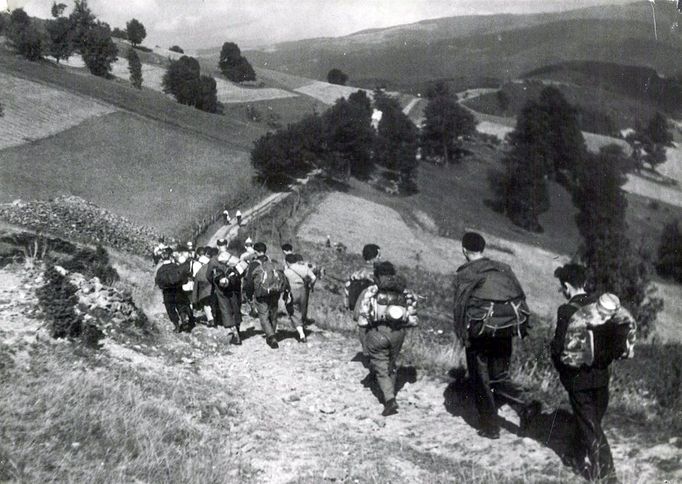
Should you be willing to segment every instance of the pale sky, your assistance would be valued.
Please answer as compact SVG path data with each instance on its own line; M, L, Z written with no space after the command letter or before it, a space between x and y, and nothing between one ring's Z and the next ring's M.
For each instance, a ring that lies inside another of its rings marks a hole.
M176 44L189 49L216 47L227 41L235 41L242 47L265 45L281 41L315 37L344 35L365 29L410 23L425 19L461 15L503 13L520 13L565 10L607 3L627 3L633 0L89 0L89 5L97 17L115 27L125 28L125 21L136 18L146 26L147 34L146 45L166 47ZM0 8L23 6L31 16L49 17L52 0L0 0ZM73 4L72 0L58 0L68 5L67 15Z

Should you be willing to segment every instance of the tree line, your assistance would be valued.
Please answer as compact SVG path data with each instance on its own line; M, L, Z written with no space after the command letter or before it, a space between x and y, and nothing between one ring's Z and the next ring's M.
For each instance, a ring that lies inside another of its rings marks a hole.
M322 114L314 113L282 129L268 133L256 141L251 154L252 163L260 179L273 187L286 185L294 178L302 176L314 169L320 169L328 175L335 178L368 180L381 167L384 173L394 177L399 188L404 192L415 191L417 170L420 159L439 162L456 162L462 154L458 150L463 138L472 134L475 129L475 122L472 114L456 102L456 96L450 93L444 84L439 84L428 93L424 124L421 132L404 112L397 99L379 89L374 90L373 100L361 89L346 98L340 98Z

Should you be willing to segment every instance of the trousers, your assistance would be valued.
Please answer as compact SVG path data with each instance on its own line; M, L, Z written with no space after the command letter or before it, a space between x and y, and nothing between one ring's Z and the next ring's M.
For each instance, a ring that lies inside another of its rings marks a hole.
M568 390L569 401L576 419L576 425L571 447L569 452L578 462L582 462L587 456L590 463L590 479L603 479L611 476L615 473L613 460L609 444L601 426L601 422L608 406L609 396L608 385L596 388L576 391Z
M178 330L182 329L182 326L193 323L194 319L192 311L189 303L168 302L164 302L164 304L167 314L175 329Z
M511 381L509 372L512 352L512 338L479 337L470 339L470 346L466 348L466 354L467 366L473 386L476 406L479 416L481 427L488 430L499 430L499 425L497 421L497 403L508 403L517 412L527 405L528 401L522 388Z
M274 336L276 332L277 323L278 301L279 303L280 294L273 294L255 299L255 304L259 319L260 324L262 329L265 333L266 337Z
M382 325L367 329L364 338L364 344L369 360L370 369L374 374L378 385L383 395L384 403L395 398L395 389L397 374L396 362L402 347L406 334L406 328L393 329L388 326Z

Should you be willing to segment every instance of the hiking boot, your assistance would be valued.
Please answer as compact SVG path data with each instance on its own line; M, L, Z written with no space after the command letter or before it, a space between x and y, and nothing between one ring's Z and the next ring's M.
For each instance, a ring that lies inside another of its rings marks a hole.
M235 345L242 345L242 341L239 333L238 331L233 333L230 342L230 344Z
M482 428L477 431L477 433L479 436L493 440L495 440L500 438L500 434L499 429L486 429Z
M382 416L387 417L398 413L398 409L399 407L395 398L391 398L393 399L388 400L384 406L384 410L382 412Z
M520 434L523 436L527 435L529 429L532 422L540 413L542 409L542 403L536 400L534 400L524 407L520 414L520 421L519 425L520 429Z
M279 346L276 338L274 337L276 336L271 336L266 339L266 343L271 347L269 348L275 349L279 348Z

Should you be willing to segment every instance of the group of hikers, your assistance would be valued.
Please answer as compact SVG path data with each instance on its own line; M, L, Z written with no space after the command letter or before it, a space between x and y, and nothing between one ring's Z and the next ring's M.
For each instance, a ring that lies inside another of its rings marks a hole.
M156 277L157 285L162 288L167 313L178 332L194 325L193 307L204 312L208 323L227 327L232 333L231 344L241 345L242 302L248 303L257 314L268 346L278 348L276 335L278 307L281 300L301 343L306 341L305 329L309 298L320 271L293 251L291 244L283 244L284 264L280 265L268 258L266 244L247 240L242 251L228 250L228 241L218 240L217 248L204 247L193 250L191 246L163 250ZM610 365L615 359L632 357L636 330L636 322L614 294L591 295L586 292L587 270L583 265L570 263L556 269L554 275L567 302L558 308L555 334L550 346L551 358L568 395L576 421L573 437L562 459L563 463L589 479L616 482L613 460L601 423L608 404ZM518 414L520 435L527 435L532 421L542 413L542 404L510 378L513 339L525 337L529 328L530 312L522 286L510 266L484 256L486 241L480 233L466 232L462 240L462 253L467 262L458 268L454 277L454 330L465 349L466 363L479 421L478 435L492 440L500 437L499 406L507 402ZM344 304L357 326L363 354L381 393L382 416L397 414L399 407L396 396L397 363L407 332L418 326L418 295L408 287L405 279L390 262L382 260L380 246L368 243L362 250L364 265L346 279L344 285Z
M317 279L317 269L314 265L304 262L303 257L295 253L290 243L282 245L284 264L280 265L268 257L266 244L247 238L242 250L229 249L227 239L219 239L215 247L193 247L191 242L174 248L161 246L155 249L159 259L155 277L156 285L162 290L164 306L176 332L191 332L198 319L195 315L195 310L203 314L207 326L224 326L231 334L231 345L242 345L242 336L240 330L243 303L249 307L247 314L257 315L268 345L275 350L279 346L276 336L279 303L283 302L290 321L297 331L298 341L304 344L307 340L303 325L307 320L309 296Z

